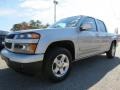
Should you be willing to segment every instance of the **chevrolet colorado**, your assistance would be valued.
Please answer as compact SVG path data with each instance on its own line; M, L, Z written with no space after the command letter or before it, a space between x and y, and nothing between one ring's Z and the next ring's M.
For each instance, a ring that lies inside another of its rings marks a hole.
M76 61L96 55L104 53L106 53L107 57L110 58L114 58L116 49L117 42L116 37L114 34L108 33L107 29L103 21L87 16L75 16L71 17L65 18L57 22L53 25L45 29L27 30L12 32L5 38L5 49L2 50L1 55L2 59L4 59L9 67L19 72L35 73L35 74L41 71L51 80L56 81L60 81L66 78L69 74L72 62Z

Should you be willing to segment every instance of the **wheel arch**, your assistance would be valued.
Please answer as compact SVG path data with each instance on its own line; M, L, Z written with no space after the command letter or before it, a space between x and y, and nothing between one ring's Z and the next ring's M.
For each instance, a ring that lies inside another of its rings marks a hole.
M117 40L113 40L111 44L114 43L116 47L117 43Z
M61 41L57 41L50 44L47 48L45 52L45 57L49 51L56 47L61 47L65 48L69 50L72 56L72 60L75 60L75 47L73 42L69 40L65 40Z

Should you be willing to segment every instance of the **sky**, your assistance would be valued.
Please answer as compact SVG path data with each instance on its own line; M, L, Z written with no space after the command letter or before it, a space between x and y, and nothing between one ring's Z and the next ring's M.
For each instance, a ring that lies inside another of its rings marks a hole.
M54 20L53 18L54 16L54 7L53 0L0 0L0 30L5 30L9 31L12 27L14 24L24 22L22 21L27 21L27 22L33 19L34 20L39 20L43 22L43 24L49 23L52 24ZM71 16L82 15L91 16L99 19L104 21L107 26L109 32L114 32L115 28L120 28L120 24L119 26L120 20L120 12L119 7L120 9L119 0L56 0L58 1L57 10L57 20L59 20L63 18ZM120 31L119 32L120 34Z

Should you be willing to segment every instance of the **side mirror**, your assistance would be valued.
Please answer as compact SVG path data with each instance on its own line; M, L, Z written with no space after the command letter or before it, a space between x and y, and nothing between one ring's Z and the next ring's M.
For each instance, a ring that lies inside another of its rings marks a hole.
M88 23L84 23L86 24L82 24L80 27L81 32L82 31L86 31L87 30L92 29L92 24Z

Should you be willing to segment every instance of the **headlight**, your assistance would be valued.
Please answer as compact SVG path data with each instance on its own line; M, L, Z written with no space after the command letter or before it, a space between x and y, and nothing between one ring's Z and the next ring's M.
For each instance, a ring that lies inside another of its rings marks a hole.
M14 50L13 51L17 53L21 53L30 54L35 54L35 51L37 47L38 42L32 42L36 40L38 41L40 38L40 34L32 32L28 32L30 33L22 33L15 36L17 38L15 38L17 42L18 39L18 42L14 43L14 49L13 47ZM29 42L26 42L26 39L30 39L28 40L27 41ZM21 41L23 42L20 42Z
M40 38L40 34L35 33L31 32L32 33L26 33L18 34L16 37L16 39L39 39Z
M14 47L14 51L18 53L23 53L30 54L34 54L37 47L37 44L15 44Z

